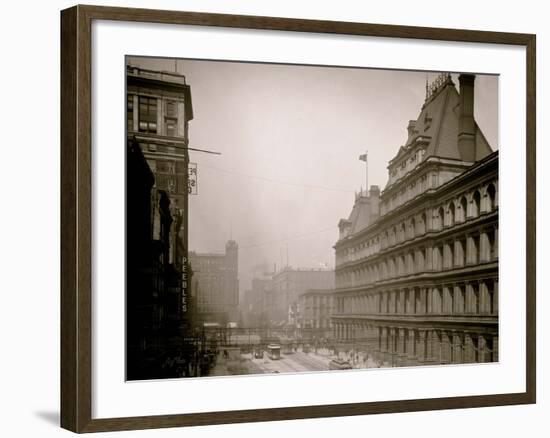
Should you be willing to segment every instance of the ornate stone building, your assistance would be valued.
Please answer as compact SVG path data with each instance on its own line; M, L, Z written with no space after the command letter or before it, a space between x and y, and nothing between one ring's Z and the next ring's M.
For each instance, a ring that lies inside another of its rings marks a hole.
M460 91L456 89L450 75L443 74L426 91L426 98L417 120L409 121L407 141L388 164L389 180L382 193L373 185L370 192L358 194L350 218L339 222L340 236L335 246L336 268L335 313L332 317L335 337L341 342L369 352L383 366L485 362L498 361L498 151L493 152L474 119L474 75L459 75Z

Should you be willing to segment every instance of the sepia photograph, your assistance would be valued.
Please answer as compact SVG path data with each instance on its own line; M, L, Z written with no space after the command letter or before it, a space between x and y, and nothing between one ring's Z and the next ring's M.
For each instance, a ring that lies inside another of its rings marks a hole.
M304 65L125 56L126 99L126 380L175 379L426 366L457 366L499 362L499 200L498 75L464 72L390 70L340 66Z

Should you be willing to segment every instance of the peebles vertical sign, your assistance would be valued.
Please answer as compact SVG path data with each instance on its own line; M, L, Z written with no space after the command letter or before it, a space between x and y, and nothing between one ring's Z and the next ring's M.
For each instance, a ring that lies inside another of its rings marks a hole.
M185 313L187 312L187 298L188 278L188 274L187 270L188 258L184 256L182 262L182 312Z

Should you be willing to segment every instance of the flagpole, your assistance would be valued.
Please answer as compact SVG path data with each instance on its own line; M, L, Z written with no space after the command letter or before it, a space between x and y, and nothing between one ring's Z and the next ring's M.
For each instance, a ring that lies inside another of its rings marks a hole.
M368 197L368 186L369 188L368 181L368 151L366 151L365 155L366 175L366 194Z

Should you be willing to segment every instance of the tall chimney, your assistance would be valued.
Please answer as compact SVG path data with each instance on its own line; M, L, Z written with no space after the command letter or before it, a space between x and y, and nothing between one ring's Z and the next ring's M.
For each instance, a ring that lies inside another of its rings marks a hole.
M371 185L369 193L370 207L370 223L372 223L379 217L380 211L380 187L377 185Z
M458 149L461 156L464 161L475 162L476 160L475 130L474 113L474 87L475 75L469 74L459 74L460 94L458 134Z

